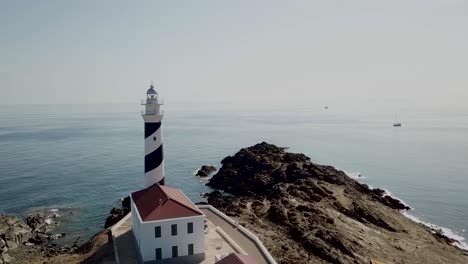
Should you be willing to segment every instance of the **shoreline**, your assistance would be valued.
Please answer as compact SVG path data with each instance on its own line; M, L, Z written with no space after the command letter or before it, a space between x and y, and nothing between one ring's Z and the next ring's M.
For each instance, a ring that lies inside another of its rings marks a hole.
M400 210L401 214L416 223L422 224L423 225L435 232L439 229L443 235L450 239L456 241L451 244L463 250L468 250L468 246L467 239L461 235L449 228L430 223L423 220L419 216L411 214L410 211L414 211L415 209L402 199L396 196L390 191L387 189L381 188L385 191L384 195L387 195L407 206L410 207L410 210ZM361 181L363 179L369 179L363 175L359 172L351 172L334 167L335 169L343 171L347 176L363 184L366 184L371 189L376 189L376 188Z
M387 195L397 200L411 209L409 210L400 210L401 214L416 223L421 224L434 231L440 230L443 235L455 241L452 245L464 250L468 250L467 238L450 228L431 223L423 220L420 216L410 213L416 209L402 199L396 196L390 191L388 189L380 188L369 185L361 180L368 179L368 177L364 176L359 172L351 172L335 167L334 168L343 172L349 177L363 184L366 184L371 189L380 189L384 191L384 195ZM68 211L73 208L68 207L64 208L56 207L47 208L41 207L32 207L20 214L13 213L1 212L0 214L16 216L22 218L33 212L46 211L52 213L56 213L60 210ZM207 177L201 177L195 176L200 167L193 172L192 176L199 178L199 183L204 184L212 178L219 170L219 168ZM78 233L68 232L66 239L61 239L55 240L64 246L67 246L70 241L63 241L80 234ZM96 233L90 233L87 238L78 237L80 241L79 245L87 243ZM62 228L68 224L74 222L69 219L61 219L60 224ZM99 226L98 227L98 233L106 229ZM205 193L199 193L201 197ZM106 219L104 217L103 222L104 223ZM34 211L30 210L34 208ZM60 215L61 218L64 215ZM63 244L59 242L65 242Z
M55 255L57 253L47 253L48 255L34 255L26 257L34 260L41 260L45 258L58 261L53 263L61 263L60 261L69 258L73 256L80 255L80 258L90 258L99 257L99 252L98 247L106 244L107 233L106 233L109 228L100 228L98 233L92 234L90 239L85 240L83 244L78 248L72 251L63 251ZM412 208L408 210L398 210L402 216L417 224L422 225L435 235L445 237L445 243L449 244L466 252L468 252L468 246L465 242L465 238L452 231L451 229L428 223L421 220L416 216L409 213ZM382 196L388 196L401 202L402 204L407 205L404 201L395 196L388 190L375 188L368 186L369 190L378 190L383 191ZM359 173L351 173L332 167L341 172L348 177L359 182L360 179L366 179ZM60 212L61 208L59 207L52 207L54 208L42 209L49 212L54 213ZM18 248L16 252L22 252L26 246L21 246L22 250ZM11 255L17 258L22 254L18 255L18 253ZM106 252L106 258L110 253L110 248ZM64 221L63 224L66 225L68 221ZM82 251L87 248L89 248L89 250ZM359 174L359 178L355 176ZM250 227L254 228L256 227L252 226Z

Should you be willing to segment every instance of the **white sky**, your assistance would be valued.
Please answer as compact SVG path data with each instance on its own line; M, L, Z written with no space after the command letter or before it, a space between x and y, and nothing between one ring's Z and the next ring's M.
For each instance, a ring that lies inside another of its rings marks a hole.
M139 102L153 79L158 90L168 102L189 102L279 106L308 105L350 106L357 105L388 107L465 107L468 96L468 1L443 0L295 1L109 1L18 1L0 0L0 104L23 103L66 103Z

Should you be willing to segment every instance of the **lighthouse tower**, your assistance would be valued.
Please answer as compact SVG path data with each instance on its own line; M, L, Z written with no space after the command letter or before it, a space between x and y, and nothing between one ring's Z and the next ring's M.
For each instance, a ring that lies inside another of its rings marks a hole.
M158 97L158 94L155 90L152 83L148 90L146 100L142 104L144 108L142 115L144 122L145 146L145 174L144 178L145 188L157 183L164 186L164 167L163 144L163 139L161 122L163 118L163 111L160 110L161 105L163 104Z

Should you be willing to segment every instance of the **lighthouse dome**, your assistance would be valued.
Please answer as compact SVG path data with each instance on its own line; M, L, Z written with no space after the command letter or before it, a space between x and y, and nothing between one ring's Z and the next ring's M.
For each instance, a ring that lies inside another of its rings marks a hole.
M153 85L151 85L147 92L147 95L156 95L157 93L155 90Z

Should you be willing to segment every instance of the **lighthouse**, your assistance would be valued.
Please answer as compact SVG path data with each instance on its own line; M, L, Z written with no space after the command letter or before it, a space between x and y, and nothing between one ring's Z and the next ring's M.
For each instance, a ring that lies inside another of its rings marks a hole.
M144 188L130 194L131 219L132 223L131 233L133 233L139 263L201 263L205 258L205 215L181 190L165 186L162 125L163 113L160 108L163 103L152 83L147 91L146 98L141 103L144 107L142 117L144 121L145 153L145 165Z
M161 110L162 101L158 98L158 94L154 88L152 83L150 87L147 91L146 99L142 103L144 109L142 112L142 116L144 121L145 153L145 162L144 166L145 170L144 180L145 188L153 185L157 183L164 186L164 165L163 144L162 121L164 113Z

